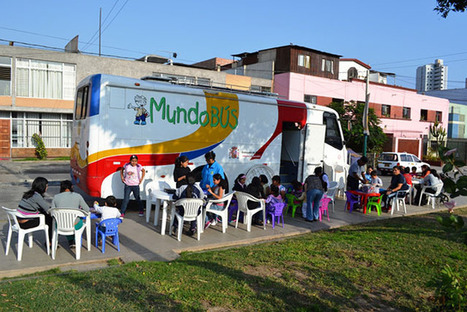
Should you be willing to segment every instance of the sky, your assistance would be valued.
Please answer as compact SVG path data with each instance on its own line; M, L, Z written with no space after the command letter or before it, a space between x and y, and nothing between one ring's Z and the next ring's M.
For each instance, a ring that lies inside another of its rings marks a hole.
M445 19L434 11L436 0L401 0L385 1L365 0L353 1L343 0L327 1L305 0L272 1L260 0L213 1L201 0L160 1L156 0L77 0L73 1L53 0L3 1L0 25L0 45L13 40L18 47L24 43L57 48L63 48L74 36L79 35L79 49L84 53L99 53L99 12L102 7L102 25L101 54L133 58L151 54L170 57L177 52L176 62L190 64L216 57L232 59L232 54L257 51L274 47L293 44L339 55L345 58L355 58L371 66L373 70L396 73L395 84L415 89L416 68L422 65L434 63L435 59L443 59L448 68L448 89L464 88L467 75L467 13L452 13Z

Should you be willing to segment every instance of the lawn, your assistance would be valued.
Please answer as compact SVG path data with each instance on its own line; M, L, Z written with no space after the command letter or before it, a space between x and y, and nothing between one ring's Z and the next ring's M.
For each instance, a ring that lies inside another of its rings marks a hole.
M279 241L237 248L197 253L184 253L178 260L170 262L143 262L119 264L115 260L105 269L83 273L54 271L15 279L5 279L0 282L0 310L55 311L86 311L109 310L134 311L361 311L436 311L435 292L441 269L448 264L465 279L467 275L467 247L462 236L439 225L435 219L436 215L448 214L440 213L391 219L327 231L317 232ZM467 209L459 209L456 213L467 217Z

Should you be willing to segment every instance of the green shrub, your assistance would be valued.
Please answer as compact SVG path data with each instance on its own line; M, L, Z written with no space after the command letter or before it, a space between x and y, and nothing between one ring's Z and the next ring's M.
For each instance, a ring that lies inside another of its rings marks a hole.
M467 285L459 273L455 271L447 264L446 264L445 268L441 270L441 274L438 287L436 293L440 310L445 311L464 311L467 306Z
M34 135L33 133L32 139L35 146L36 146L35 153L38 159L43 159L47 158L48 153L46 149L43 141L39 134L35 133Z

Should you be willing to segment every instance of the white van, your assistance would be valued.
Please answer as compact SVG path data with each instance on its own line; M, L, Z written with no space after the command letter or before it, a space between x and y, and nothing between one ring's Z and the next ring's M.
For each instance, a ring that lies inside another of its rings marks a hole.
M388 173L392 173L393 166L401 166L410 168L415 167L417 168L417 172L421 172L422 165L426 165L429 166L429 164L421 161L418 157L412 154L404 152L385 152L380 155L377 164L377 168L383 176Z

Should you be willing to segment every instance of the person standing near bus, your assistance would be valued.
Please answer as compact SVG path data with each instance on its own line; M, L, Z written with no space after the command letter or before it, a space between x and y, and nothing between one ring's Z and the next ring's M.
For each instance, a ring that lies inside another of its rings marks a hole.
M188 166L189 160L187 156L178 156L175 162L175 166L173 174L177 189L184 185L188 184L187 179L188 174L190 174L191 170Z
M139 186L142 182L144 180L145 172L144 168L138 163L138 158L135 154L130 157L130 162L125 164L122 168L120 173L121 175L121 179L124 184L124 197L121 208L121 217L124 217L129 201L130 194L133 192L133 194L138 204L139 210L139 216L144 216L143 205L140 196L140 191Z
M364 165L368 163L368 158L364 156L361 157L361 158L356 161L351 165L349 169L349 173L347 179L347 190L358 190L359 186L359 182L362 182L362 184L366 184L365 172L363 168Z
M216 155L213 151L209 151L209 152L205 154L205 157L207 165L205 165L201 173L201 177L202 177L200 184L203 190L207 192L207 185L209 185L212 189L215 185L213 181L213 176L217 173L221 175L222 179L225 179L225 175L222 166L217 162L215 160Z

